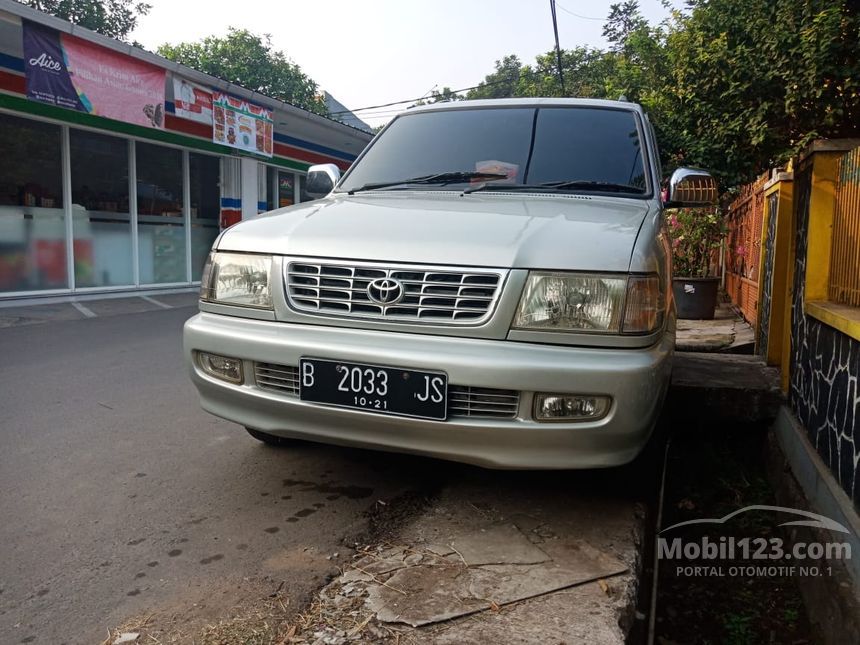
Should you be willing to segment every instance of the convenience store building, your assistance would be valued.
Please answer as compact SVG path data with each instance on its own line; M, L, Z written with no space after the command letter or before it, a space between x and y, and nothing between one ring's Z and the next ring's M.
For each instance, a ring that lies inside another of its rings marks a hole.
M305 201L304 178L309 165L332 162L345 170L370 140L372 134L239 87L8 0L0 0L0 300L47 296L187 287L199 283L202 267L210 247L221 228L264 211Z

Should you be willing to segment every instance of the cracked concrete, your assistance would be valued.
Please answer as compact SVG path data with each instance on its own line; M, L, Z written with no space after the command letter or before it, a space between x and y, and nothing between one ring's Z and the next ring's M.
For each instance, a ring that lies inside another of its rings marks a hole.
M445 492L433 506L385 544L368 547L319 593L309 620L315 631L303 634L305 642L328 643L395 641L404 637L409 643L564 642L623 643L634 620L644 509L640 503L598 493L596 499L561 489L551 498L537 499L524 492L501 491L498 496L477 485Z
M685 320L680 318L677 322L676 347L677 351L700 352L738 352L743 348L751 347L755 340L754 329L737 314L729 303L719 303L713 320Z

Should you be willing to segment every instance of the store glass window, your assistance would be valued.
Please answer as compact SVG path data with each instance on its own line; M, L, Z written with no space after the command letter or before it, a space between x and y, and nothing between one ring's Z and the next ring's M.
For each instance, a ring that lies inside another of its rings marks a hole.
M0 292L24 291L68 288L65 223L63 206L61 158L61 127L4 114L0 114Z
M133 284L131 222L129 204L128 142L121 138L72 129L70 133L70 164L71 168L74 266L76 287L94 287L128 285Z
M295 202L295 175L291 172L277 171L278 178L277 191L279 208L293 205Z
M136 149L138 232L140 283L146 284L186 282L185 231L183 212L182 152L176 149L145 143L137 142Z
M190 208L192 271L192 281L200 281L203 266L213 243L219 232L220 200L220 158L196 153L189 153L190 173Z
M316 198L310 197L306 191L306 185L307 175L297 175L296 178L298 182L299 188L300 203L304 203L307 202L312 201Z
M268 211L293 205L295 202L295 174L291 171L285 171L271 166L267 168L266 191L266 210Z

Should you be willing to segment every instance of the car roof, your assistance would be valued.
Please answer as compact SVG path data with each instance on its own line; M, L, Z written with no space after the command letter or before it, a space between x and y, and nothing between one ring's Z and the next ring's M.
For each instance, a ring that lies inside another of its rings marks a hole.
M451 101L415 106L401 113L403 115L417 112L462 109L489 108L522 107L587 107L621 109L643 113L641 106L635 103L624 100L616 100L573 98L548 98L516 98Z

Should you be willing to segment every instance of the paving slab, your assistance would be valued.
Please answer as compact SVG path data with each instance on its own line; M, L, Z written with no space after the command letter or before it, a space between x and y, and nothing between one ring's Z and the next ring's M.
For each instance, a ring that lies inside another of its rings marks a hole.
M485 527L454 539L451 546L467 565L512 564L535 564L549 561L550 557L543 551L531 543L514 524L503 524Z
M677 351L694 352L718 352L741 353L751 350L755 340L754 330L736 311L730 303L720 303L715 311L714 320L693 320L681 319L677 320L676 347Z
M583 544L560 562L554 561L531 565L515 564L502 564L479 566L455 565L444 563L414 566L399 570L387 580L385 585L371 582L368 589L367 609L375 613L378 620L389 623L404 623L415 627L437 623L487 610L493 610L515 602L532 598L594 580L607 578L626 572L626 567L615 558Z
M446 490L432 506L384 545L364 547L358 558L320 592L312 613L316 616L314 633L301 635L310 642L329 643L395 641L417 643L556 642L624 643L633 622L641 562L640 548L644 527L644 508L629 497L606 494L592 488L578 492L563 485L550 496L511 490L490 491L488 486L468 485Z

